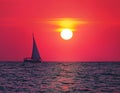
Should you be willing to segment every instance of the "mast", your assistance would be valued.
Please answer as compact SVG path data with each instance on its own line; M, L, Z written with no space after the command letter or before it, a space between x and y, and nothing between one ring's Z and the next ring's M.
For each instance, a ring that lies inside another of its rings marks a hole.
M31 59L36 60L40 60L41 59L40 56L37 46L34 36L34 33L33 35L33 46Z

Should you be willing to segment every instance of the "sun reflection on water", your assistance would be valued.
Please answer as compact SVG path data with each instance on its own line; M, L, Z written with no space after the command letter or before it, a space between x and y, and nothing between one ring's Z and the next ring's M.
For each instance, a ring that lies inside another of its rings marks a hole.
M74 70L73 65L66 63L68 64L62 63L59 65L59 73L57 73L57 75L55 79L54 79L52 83L51 81L51 85L55 87L58 91L69 91L73 88L71 87L74 87L74 83L75 73L74 74L75 68Z

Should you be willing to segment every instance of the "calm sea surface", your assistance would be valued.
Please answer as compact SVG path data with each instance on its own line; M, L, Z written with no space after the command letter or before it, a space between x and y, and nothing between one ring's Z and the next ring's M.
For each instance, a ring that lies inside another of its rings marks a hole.
M15 62L17 63L8 62L10 63L4 62L6 63L1 62L0 65L0 93L120 93L120 62L113 63L111 62L102 62L80 63L51 63L53 62L46 63L48 62L40 63L24 63L26 64L20 63Z

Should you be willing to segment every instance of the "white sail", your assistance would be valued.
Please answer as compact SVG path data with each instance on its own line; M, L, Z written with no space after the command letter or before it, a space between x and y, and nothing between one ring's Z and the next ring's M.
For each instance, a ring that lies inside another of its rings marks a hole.
M31 59L36 60L40 60L41 59L39 53L36 43L34 38L34 34L33 36L33 46Z

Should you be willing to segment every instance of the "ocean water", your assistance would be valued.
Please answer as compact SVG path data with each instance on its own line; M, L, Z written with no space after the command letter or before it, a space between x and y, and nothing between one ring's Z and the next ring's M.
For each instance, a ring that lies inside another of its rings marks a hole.
M22 64L24 63L10 62L1 62L0 65L0 93L120 93L120 63L118 62L102 62L80 63L76 62L72 63L63 63L65 62L57 63L58 62L54 63L50 62L48 64L47 62L41 63L28 63Z

